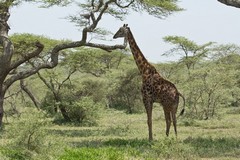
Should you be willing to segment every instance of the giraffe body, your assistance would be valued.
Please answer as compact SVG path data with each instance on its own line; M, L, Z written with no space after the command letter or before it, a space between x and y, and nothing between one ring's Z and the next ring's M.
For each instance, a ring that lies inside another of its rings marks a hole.
M149 63L144 56L138 46L134 38L130 29L127 25L124 25L124 26L120 28L114 36L114 38L117 38L122 37L126 38L129 44L137 66L142 76L142 90L143 102L146 110L147 116L147 120L149 135L149 140L153 140L152 131L152 113L153 103L156 102L160 103L163 106L166 123L166 134L168 137L171 123L172 120L174 127L175 133L177 136L176 115L176 114L179 102L179 97L180 95L183 99L185 105L185 100L184 98L178 91L174 84L160 76L160 75L157 71L154 66ZM184 107L180 114L181 115L184 111Z

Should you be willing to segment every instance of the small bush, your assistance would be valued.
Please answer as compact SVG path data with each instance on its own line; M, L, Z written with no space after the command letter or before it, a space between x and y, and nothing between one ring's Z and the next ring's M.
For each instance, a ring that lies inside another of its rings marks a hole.
M95 103L92 99L88 97L85 97L80 100L70 104L68 104L68 108L67 109L69 116L72 119L70 120L76 121L80 123L87 124L89 125L96 124L96 121L98 117L98 114L101 108L101 106L99 103Z
M140 113L144 111L141 92L141 82L138 70L134 68L126 71L126 75L121 76L116 84L111 87L113 88L112 90L108 95L109 107L114 108L120 110L126 110L126 112L131 114L134 113Z
M42 102L41 107L44 110L50 115L55 117L55 122L59 122L62 123L67 121L68 122L72 121L71 122L75 123L75 122L82 125L95 125L98 115L99 111L102 107L103 106L101 102L102 96L97 96L98 94L99 93L95 90L91 89L91 92L84 91L84 89L75 88L74 90L70 89L66 87L65 88L63 87L57 96L58 100L53 94L49 92L47 92ZM96 88L93 82L85 83L89 85L92 84L93 89L98 89L97 86ZM85 90L87 90L86 87Z

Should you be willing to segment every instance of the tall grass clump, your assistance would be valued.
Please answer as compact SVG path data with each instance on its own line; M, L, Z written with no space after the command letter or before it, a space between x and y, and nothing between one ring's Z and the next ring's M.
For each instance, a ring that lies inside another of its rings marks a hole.
M3 138L8 140L4 145L0 151L2 155L3 155L9 159L24 159L22 160L29 159L54 159L60 152L63 145L59 143L57 139L50 135L47 128L51 126L51 119L47 118L43 112L38 111L34 109L28 108L27 112L23 112L19 118L14 120L7 126L6 126Z
M138 152L139 150L140 156L144 159L154 160L157 159L193 159L197 156L196 155L192 149L192 148L187 145L186 145L174 138L162 138L162 139L155 141L152 142L150 146L140 147L138 147Z
M184 141L185 144L190 144L194 149L196 153L199 156L203 158L218 158L226 156L226 157L230 158L239 158L240 152L240 141L238 138L228 137L220 137L214 138L210 136L206 136L208 137L190 137L185 140Z

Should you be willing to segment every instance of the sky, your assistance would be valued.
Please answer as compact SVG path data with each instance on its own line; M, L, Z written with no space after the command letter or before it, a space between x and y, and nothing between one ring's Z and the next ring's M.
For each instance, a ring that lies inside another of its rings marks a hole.
M177 56L163 56L161 55L173 47L173 46L162 41L164 36L183 36L195 42L200 45L211 41L216 42L219 44L230 44L228 43L240 44L240 9L224 5L215 0L182 0L178 3L180 7L185 8L185 11L175 13L165 19L160 19L150 16L145 13L132 13L126 17L124 21L115 20L113 17L103 17L102 21L99 23L99 27L103 27L114 33L124 24L127 23L131 29L137 43L143 53L148 60L155 63L177 60ZM36 4L24 4L20 6L12 8L10 12L11 16L9 20L9 24L11 28L9 34L18 33L29 33L46 36L55 39L67 39L76 41L81 39L81 28L79 28L64 18L65 17L71 14L76 14L83 13L75 6L64 8L55 7L48 9L38 8ZM111 36L107 38L112 41L100 42L92 39L91 42L110 44L122 44L124 39L113 40Z

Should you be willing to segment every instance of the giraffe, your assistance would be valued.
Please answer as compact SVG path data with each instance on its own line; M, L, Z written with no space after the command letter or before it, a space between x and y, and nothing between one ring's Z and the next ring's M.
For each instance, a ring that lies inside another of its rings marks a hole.
M141 74L142 78L142 87L141 91L142 93L143 101L147 115L147 121L149 136L149 141L153 141L152 124L152 115L153 103L156 102L160 103L163 107L165 117L166 125L166 136L169 136L169 132L171 123L173 121L174 128L175 134L177 137L176 114L179 102L179 96L183 97L183 102L184 102L182 111L181 111L180 115L183 115L185 107L185 99L183 95L179 92L174 84L167 80L162 77L157 71L155 67L148 62L139 48L136 42L130 29L127 24L124 24L116 33L113 38L125 38L125 41L128 41L132 53L137 66Z

